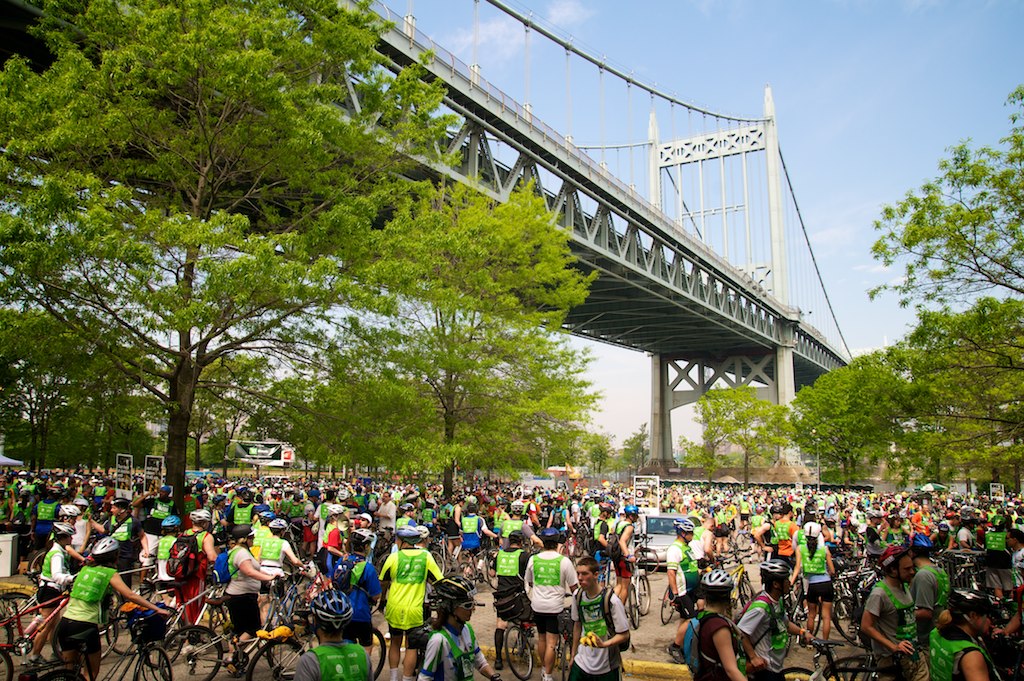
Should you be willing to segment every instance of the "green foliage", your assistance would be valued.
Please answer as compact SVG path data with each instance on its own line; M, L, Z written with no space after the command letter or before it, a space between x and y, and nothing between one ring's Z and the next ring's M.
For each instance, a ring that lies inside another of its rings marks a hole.
M649 444L650 440L647 423L643 423L637 431L629 435L623 443L622 454L628 463L628 467L635 472L646 466L650 458L650 451Z
M612 449L609 435L594 433L588 433L584 438L584 443L586 458L592 474L599 477L606 471L612 456Z

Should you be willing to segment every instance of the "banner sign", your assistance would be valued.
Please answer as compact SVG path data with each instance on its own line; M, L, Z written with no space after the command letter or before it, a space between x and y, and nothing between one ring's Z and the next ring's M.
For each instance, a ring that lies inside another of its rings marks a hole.
M147 455L145 459L144 480L144 490L148 491L157 489L164 484L165 475L164 474L164 456Z
M271 442L235 441L235 453L238 460L251 465L262 466L290 467L294 464L295 454L293 446L287 443Z
M1000 500L998 501L1003 501L1005 497L1004 485L1000 483L990 483L990 489L989 494L990 498Z
M132 487L133 465L133 456L129 454L116 454L115 481L115 493L116 497L131 500L134 496Z
M660 476L634 476L633 480L634 498L634 502L639 508L641 514L648 515L656 514L660 512L661 491Z

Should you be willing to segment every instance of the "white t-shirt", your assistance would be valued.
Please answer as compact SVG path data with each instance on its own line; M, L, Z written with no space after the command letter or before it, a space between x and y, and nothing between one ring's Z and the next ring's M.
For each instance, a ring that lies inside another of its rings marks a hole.
M593 600L583 593L584 611L584 622L594 626L603 640L607 640L617 632L629 632L629 625L622 602L614 592L610 593L609 608L615 631L607 631L607 624L604 620L602 597L600 593ZM610 651L606 648L579 645L574 661L580 670L589 675L605 674L611 671L610 660ZM571 608L571 617L574 622L581 621L577 605L577 598L574 596ZM583 632L586 633L586 625Z
M543 614L560 614L564 608L564 595L579 583L572 560L552 550L545 550L530 557L527 566L524 577L526 585L530 588L531 605L534 611ZM560 559L559 570L559 585L536 584L535 573L535 560L547 560L555 558Z
M958 544L957 548L959 548L959 543L963 542L968 546L972 547L976 544L974 532L965 527L961 527L957 534L957 540Z
M387 502L380 505L377 511L379 525L382 529L387 528L393 530L395 529L397 507L392 499Z

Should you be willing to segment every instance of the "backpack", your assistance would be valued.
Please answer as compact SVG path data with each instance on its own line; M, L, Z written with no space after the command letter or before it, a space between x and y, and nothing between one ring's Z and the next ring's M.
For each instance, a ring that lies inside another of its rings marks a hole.
M856 603L851 616L851 629L856 632L859 640L863 646L870 649L871 639L864 633L860 630L860 626L868 597L870 593L878 583L880 579L873 579L862 582L857 588L856 595Z
M695 616L690 618L682 646L682 655L684 662L690 671L692 678L696 678L700 672L701 662L705 660L708 664L717 665L721 663L710 660L700 649L700 634L701 618ZM703 618L722 617L732 628L732 624L728 619L717 613L706 613Z
M357 561L351 558L348 558L338 561L332 576L332 581L335 588L347 594L351 592L353 588L357 587L362 579L366 564L365 560L361 560Z
M608 632L613 635L621 632L616 632L610 608L610 599L612 591L608 588L604 588L601 595L602 599L602 611ZM583 618L582 600L583 596L583 589L581 588L576 591L575 597L577 609L581 623ZM627 636L627 640L618 644L616 652L621 651L626 651L630 649L630 641ZM625 633L629 634L628 625Z
M617 561L623 558L622 550L619 544L618 521L612 521L612 523L605 522L607 532L606 539L608 543L607 550L608 557L613 561Z
M213 565L212 573L214 577L214 581L219 584L224 584L228 583L233 575L237 573L237 569L232 569L230 562L230 551L222 551L217 557Z
M194 575L199 568L201 563L197 534L181 534L171 546L166 568L168 575L176 581L182 581Z

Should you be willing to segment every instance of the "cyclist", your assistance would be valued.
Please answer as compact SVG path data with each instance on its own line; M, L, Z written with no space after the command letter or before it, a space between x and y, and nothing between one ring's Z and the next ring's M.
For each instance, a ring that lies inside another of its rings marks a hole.
M929 537L923 533L916 533L911 542L910 551L916 571L910 586L910 591L915 603L915 616L917 627L918 644L921 650L928 651L930 634L946 607L950 592L950 580L948 574L932 562L930 555L934 547Z
M475 632L469 622L475 608L476 589L463 577L453 577L441 580L435 585L434 600L437 605L437 616L432 625L434 630L426 646L424 661L418 677L419 681L471 681L475 669L493 681L500 681L501 677L487 662L477 643Z
M364 648L348 639L344 632L353 615L353 609L346 594L336 590L327 590L317 595L309 606L316 625L316 634L319 645L303 654L299 659L295 669L294 681L373 681L372 668L368 652Z
M524 575L524 581L528 588L538 635L537 650L542 666L542 681L551 681L560 630L557 616L563 611L565 594L576 590L579 581L571 560L558 552L558 546L562 539L562 534L552 528L545 528L538 532L543 545L542 551L530 557Z
M259 564L251 553L251 547L255 537L255 531L251 525L237 524L232 527L231 534L234 544L229 551L228 561L231 578L225 592L227 599L226 604L231 621L240 643L255 637L262 624L258 600L262 582L271 582L277 577L261 570ZM237 651L233 651L232 656L226 666L232 673L236 672Z
M861 632L871 640L873 651L880 667L890 667L896 663L895 655L899 654L898 663L902 669L903 678L907 681L927 681L928 666L923 656L916 654L917 629L913 599L905 587L912 581L915 571L913 560L907 548L900 546L888 546L878 561L884 576L870 592L866 601L861 623Z
M181 529L181 521L179 517L175 515L169 515L161 521L161 525L162 535L157 543L156 550L157 572L157 581L162 582L171 582L175 580L167 573L167 563L170 557L170 553L171 547L176 541Z
M524 575L528 564L529 556L522 548L524 536L520 530L514 530L507 536L508 546L498 551L496 563L496 570L497 588L494 595L494 602L496 610L498 602L510 597L517 596L525 593ZM494 634L495 652L495 659L494 668L500 671L503 667L503 659L502 655L504 636L507 626L507 622L498 616ZM506 521L506 525L512 521Z
M353 611L353 616L345 628L345 638L355 641L371 652L374 644L372 617L372 607L378 603L382 592L380 580L376 569L367 556L372 546L375 535L367 529L355 529L349 539L352 552L348 557L355 563L349 576L349 589L342 585L337 585L341 589L348 592Z
M673 643L668 646L667 651L674 661L681 664L684 662L682 651L687 625L696 612L696 603L694 593L699 583L700 574L690 546L695 530L693 522L687 518L678 518L672 523L676 533L676 539L666 552L666 572L670 599L681 618Z
M192 574L187 576L181 583L180 590L185 610L185 616L189 623L193 624L197 622L203 607L202 599L197 599L198 594L204 589L209 565L215 562L217 555L214 538L210 530L213 518L210 512L204 509L197 509L188 514L193 526L183 533L184 536L195 536L199 555L199 560Z
M91 555L94 564L84 566L75 579L67 605L64 610L56 633L64 661L70 665L79 662L79 650L84 646L87 657L86 661L90 678L98 678L101 658L100 625L106 623L112 591L123 598L165 617L172 614L132 591L117 573L115 566L119 560L120 543L112 537L104 537L94 545Z
M991 627L991 618L996 606L987 594L973 590L955 590L950 593L949 608L940 618L937 627L930 633L930 681L986 681L1000 678L981 638L987 635Z
M614 589L620 600L625 603L628 597L630 581L632 576L635 559L632 550L632 545L634 533L634 524L639 520L639 508L634 504L628 504L623 507L622 517L615 525L615 533L618 537L619 549L622 555L615 561L616 581Z
M35 549L40 549L44 547L49 538L53 524L57 519L58 508L60 503L56 495L56 490L50 486L45 486L40 491L41 500L35 505L32 511L31 531L33 532Z
M156 563L159 539L163 532L162 521L169 516L180 516L180 512L171 498L171 487L167 485L161 485L156 492L151 490L136 498L132 503L133 508L142 508L147 514L142 523L142 529L144 534L142 550L140 556L143 568L150 568ZM147 575L149 570L143 570L142 574Z
M112 516L102 525L92 520L92 529L98 533L117 540L119 544L119 554L117 562L117 568L120 573L124 573L123 579L128 585L132 585L132 571L137 555L136 544L142 535L140 525L134 521L131 515L131 502L124 498L116 498L111 504Z
M997 599L1001 599L1005 594L1009 594L1013 590L1012 555L1007 546L1007 535L1010 525L1010 519L1000 514L993 516L990 527L984 536L985 559L985 586L992 591Z
M761 593L750 602L737 624L744 650L749 661L747 671L751 681L780 681L789 635L800 636L804 644L813 637L807 630L788 620L781 600L791 586L791 568L788 562L780 559L771 559L760 564L760 573L763 589Z
M275 518L269 522L268 527L271 535L263 540L261 545L260 560L261 571L278 576L284 576L283 564L286 562L294 567L302 567L303 563L295 554L288 540L284 538L284 532L288 527L288 522L282 518Z
M739 640L739 632L732 623L732 593L735 583L732 577L724 570L716 569L704 575L701 581L702 592L705 600L705 608L698 616L700 623L696 644L700 658L698 671L693 681L746 681L745 670L740 667L739 660L742 649Z
M832 577L835 573L831 552L822 540L822 529L819 523L811 521L805 524L803 531L806 543L799 544L796 556L796 565L791 581L793 583L802 576L806 580L805 589L807 607L808 625L812 630L816 629L816 618L820 612L822 624L822 638L828 639L831 628L832 605L835 598L835 593Z
M622 663L619 645L630 641L630 630L623 603L615 593L607 594L599 581L599 562L590 556L584 556L577 561L576 570L580 589L572 602L571 617L573 622L572 649L573 662L569 674L570 681L580 681L587 679L614 681L620 678ZM580 640L584 633L597 635L599 641L580 647ZM608 606L610 618L606 618L604 598L609 598Z
M37 600L41 605L61 596L73 582L74 576L69 569L69 555L67 550L75 533L74 529L69 523L55 522L52 528L52 543L44 559L39 578L37 594ZM43 648L50 639L50 633L59 620L55 618L45 624L34 636L32 650L27 659L27 664L34 664L40 661ZM52 604L39 610L38 614L46 619L57 605Z
M427 580L443 580L443 575L432 555L428 551L414 546L421 538L415 527L406 526L396 529L398 550L388 556L382 568L380 577L383 591L381 597L390 634L389 664L391 681L398 681L402 645L411 630L421 626L424 620L423 606ZM406 681L413 679L415 670L417 650L409 644L406 650L401 677Z
M412 503L405 502L398 508L401 514L396 520L396 527L402 527L407 525L411 525L415 526L417 523L415 519L416 509Z
M481 547L481 533L495 539L498 535L489 530L484 519L477 515L477 503L467 503L465 510L466 512L461 518L460 525L462 540L462 548L459 561L472 560Z

